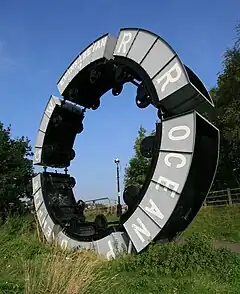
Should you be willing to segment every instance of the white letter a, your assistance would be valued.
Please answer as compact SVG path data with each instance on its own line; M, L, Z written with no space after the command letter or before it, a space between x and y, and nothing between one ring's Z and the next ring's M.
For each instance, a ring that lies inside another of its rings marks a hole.
M164 216L157 206L153 201L154 200L150 199L149 202L151 206L152 207L145 207L145 210L150 213L156 216L161 219L165 218L164 217Z

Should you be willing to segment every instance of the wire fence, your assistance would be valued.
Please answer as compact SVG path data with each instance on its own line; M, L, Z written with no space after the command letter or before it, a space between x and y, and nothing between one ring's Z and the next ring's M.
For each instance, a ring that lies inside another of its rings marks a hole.
M211 191L208 195L203 205L204 206L217 206L240 205L240 188L236 188L232 189L227 188L226 190ZM105 197L101 198L89 200L85 200L86 206L85 212L87 216L92 217L98 214L103 214L107 216L110 215L116 214L117 205L117 201L109 198ZM32 199L25 203L27 207L34 211L33 199ZM123 213L127 210L127 205L122 204Z
M232 205L240 205L240 188L238 188L230 189L228 188L224 190L212 191L208 194L208 195L203 205L204 206L214 206L216 207ZM107 214L115 214L116 212L116 201L108 199L108 205L100 206L96 209L98 207L94 206L92 208L95 214L97 210L100 213L104 212ZM123 211L127 211L127 205L123 204Z
M208 195L204 203L204 206L218 206L235 205L240 204L240 188L236 188L232 189L226 188L228 189L216 191L211 191Z

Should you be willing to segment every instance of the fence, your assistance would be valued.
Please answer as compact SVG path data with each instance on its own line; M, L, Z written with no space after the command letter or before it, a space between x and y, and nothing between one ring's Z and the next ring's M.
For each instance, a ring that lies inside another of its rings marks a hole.
M204 201L204 206L220 206L233 205L240 204L240 188L236 188L232 189L227 188L226 190L213 191L209 193L207 197L205 203Z
M236 205L240 205L240 188L236 188L232 189L227 188L226 190L212 191L209 193L203 205L204 206L217 206ZM86 211L87 215L103 214L107 215L112 214L116 214L116 200L112 200L107 197L103 198L102 198L90 200L86 200ZM30 200L27 206L32 210L34 210L33 200ZM127 211L127 205L124 204L122 205L123 211Z

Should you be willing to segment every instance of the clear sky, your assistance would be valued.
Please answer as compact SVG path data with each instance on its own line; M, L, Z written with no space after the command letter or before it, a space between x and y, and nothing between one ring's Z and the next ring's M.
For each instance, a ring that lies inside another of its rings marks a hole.
M27 136L34 145L38 128L44 108L51 94L58 96L56 85L57 81L70 63L86 46L104 33L109 32L116 36L121 27L135 27L144 28L156 33L168 41L179 55L183 62L192 68L200 77L208 89L215 85L218 73L221 69L222 56L226 48L233 45L235 35L234 30L235 25L240 21L240 0L221 1L217 0L147 1L123 0L119 1L109 0L79 1L67 0L36 1L24 0L7 1L1 0L0 8L0 120L6 125L11 124L13 136ZM121 174L123 178L124 168L132 155L134 142L140 123L150 131L154 128L154 123L156 119L156 112L154 108L150 108L143 110L138 109L135 104L135 88L127 85L122 95L114 98L110 93L102 98L102 106L96 111L88 111L86 116L84 132L78 136L75 146L77 155L70 169L71 174L77 178L76 198L84 199L102 197L116 198L115 167L113 161L117 156L121 161Z

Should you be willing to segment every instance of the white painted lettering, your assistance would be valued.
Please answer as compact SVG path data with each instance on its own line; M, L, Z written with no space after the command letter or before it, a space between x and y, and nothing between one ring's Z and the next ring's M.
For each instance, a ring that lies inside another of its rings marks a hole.
M42 225L42 228L44 231L47 225L47 220L45 219Z
M91 45L88 49L87 47L87 56L89 57L91 55L92 51L92 47Z
M62 239L61 244L60 243L61 248L66 249L68 244L68 240Z
M73 69L73 67L72 67L70 68L69 68L67 72L67 76L66 76L68 81L71 79L69 79L72 73Z
M73 72L78 71L80 71L82 67L82 62L87 58L91 56L92 52L94 52L99 49L105 46L106 46L107 40L107 36L99 40L89 47L80 55L78 57L74 62L69 68L66 72L62 78L59 83L61 87L64 87L66 80L70 81L70 79L72 79Z
M160 186L160 184L164 186L164 191L167 192L167 188L172 189L170 190L174 190L170 193L172 194L170 194L173 199L175 195L175 193L176 192L177 192L177 190L179 186L179 184L166 178L162 176L160 176L158 180L158 184L159 183L158 185L157 183L155 187L157 191L158 190ZM174 193L173 191L174 191L175 191Z
M79 58L79 60L77 60L76 66L76 70L79 71L81 70L82 66L82 62Z
M149 201L149 202L151 206L152 207L145 207L145 210L150 213L156 216L161 219L165 218L164 217L164 216L157 206L151 198Z
M46 234L46 238L48 238L48 240L51 236L52 230L50 226L48 224Z
M170 129L169 133L168 134L169 139L173 141L175 141L184 140L188 138L191 132L190 128L188 126L184 125L180 126L176 126ZM175 132L178 131L184 131L184 134L182 135L177 135L179 136L174 135L174 131Z
M42 199L39 199L40 195L40 189L34 196L35 204L35 208L37 211L40 206L42 202Z
M171 167L172 164L171 163L169 160L171 158L177 158L181 160L181 163L178 163L176 166L176 168L181 168L185 166L186 164L186 158L183 154L175 153L169 153L165 156L164 160L165 164L170 167Z
M106 45L107 40L107 36L105 37L100 40L101 42L101 47L105 47Z
M38 212L38 218L41 226L43 223L44 218L43 220L43 218L44 214L41 208Z
M118 48L117 52L120 53L122 48L123 48L122 53L126 54L127 50L126 45L130 42L132 37L132 33L130 32L124 32L121 42Z
M111 251L107 252L107 256L106 254L108 260L112 259L110 258L115 258L116 257L114 251L111 241L110 239L108 242L108 246L110 250Z
M35 200L37 200L40 196L40 190L35 194L34 198L35 196Z
M85 50L82 55L82 60L86 60L85 59L87 56L86 52L87 54L86 50Z
M38 191L38 189L40 186L40 182L38 177L35 177L33 180L33 187L34 193L37 189Z
M140 219L141 218L138 218L136 219L139 224L142 227L137 226L139 225L133 224L132 223L132 228L133 228L135 232L138 236L141 241L144 242L145 240L142 235L143 234L148 237L151 237L151 235L147 228L146 227L142 222Z
M41 210L39 210L38 214L39 218L42 218L43 214L43 211Z
M37 162L39 162L41 157L41 149L36 149L35 151L35 155L34 155L36 163Z
M98 46L98 42L95 42L92 46L92 52L98 51L97 50L101 47Z
M46 112L51 116L52 113L54 109L54 107L52 99L49 101L49 103L47 107Z
M100 41L97 41L95 46L95 50L97 50L101 48L101 44Z
M180 77L182 72L180 67L178 63L175 63L173 67L172 67L165 73L160 77L157 79L157 83L160 84L164 79L165 81L161 87L161 92L164 92L166 88L166 87L169 83L173 83L179 80ZM170 74L172 74L172 72L176 72L175 76L174 77Z

